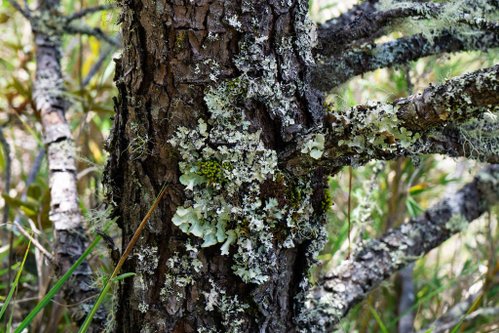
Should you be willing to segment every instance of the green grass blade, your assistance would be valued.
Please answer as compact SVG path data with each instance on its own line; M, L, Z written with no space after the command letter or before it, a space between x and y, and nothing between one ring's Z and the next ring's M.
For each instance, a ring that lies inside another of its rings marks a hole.
M28 327L31 322L36 316L44 307L48 305L51 300L57 293L62 287L66 281L70 278L72 274L76 269L85 259L93 250L98 244L102 238L101 236L97 236L86 250L70 268L55 284L39 303L35 307L23 320L13 333L21 333L24 329Z
M114 282L119 281L119 277L117 278L123 264L130 254L134 246L139 238L142 231L145 227L148 221L151 216L166 192L167 186L165 183L161 190L137 228L123 252L110 277L105 280L105 284L100 294L93 307L77 333L85 333L89 328L93 318L111 287ZM130 273L124 273L124 278L131 276Z
M104 300L112 284L108 279L105 283L105 285L90 312L87 316L84 322L80 328L78 332L79 333L86 332L88 329L90 325L95 314Z
M371 306L369 306L369 309L371 313L375 319L379 326L380 330L384 333L389 333L389 332L387 328L383 322L381 318L378 314L376 310Z
M19 269L13 282L9 292L1 309L0 310L0 319L1 319L6 311L14 293L17 288L24 266L25 263L30 249L31 241L29 241L28 246L26 250L22 261Z

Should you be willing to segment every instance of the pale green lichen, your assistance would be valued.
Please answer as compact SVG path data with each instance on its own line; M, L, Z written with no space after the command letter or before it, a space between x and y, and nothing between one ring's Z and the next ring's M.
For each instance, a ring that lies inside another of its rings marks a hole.
M204 100L208 110L208 118L200 119L194 128L180 127L169 142L177 149L180 155L179 167L181 174L180 181L185 187L186 201L178 207L172 220L183 232L199 239L199 247L220 246L221 255L232 255L234 264L231 269L245 282L264 283L272 273L278 248L289 247L318 232L309 222L314 211L310 203L311 189L308 181L299 181L299 192L303 194L300 202L292 205L280 204L276 198L261 195L261 187L266 182L275 182L278 172L276 151L266 148L260 137L261 132L250 128L245 101L254 101L262 104L275 122L280 124L284 140L300 130L299 121L302 117L302 111L298 106L297 96L304 96L306 87L296 75L295 64L297 51L304 62L313 61L311 50L315 42L314 34L306 34L314 25L306 19L307 4L301 1L294 10L298 18L295 28L300 34L301 38L283 37L271 42L268 36L253 34L242 34L239 46L240 54L234 58L234 63L240 74L237 78L218 83L206 91ZM241 28L239 18L228 11L225 15L225 21L237 30ZM323 149L318 136L309 153L317 157ZM276 44L276 54L267 52L269 42ZM216 67L211 80L219 82ZM256 17L253 22L256 31L261 27ZM247 10L252 10L249 2ZM274 236L279 232L280 237Z
M420 133L413 133L402 126L400 120L397 116L397 107L390 104L376 103L370 102L363 108L352 108L345 111L338 111L333 113L336 121L331 123L332 131L342 135L345 128L348 128L350 140L338 140L338 146L346 146L350 149L357 152L371 154L375 151L380 151L393 152L399 149L406 149L412 146L420 137Z
M459 127L460 132L465 155L471 158L475 158L481 160L485 160L490 156L499 156L499 112L486 112L481 117L470 120Z
M225 82L205 94L205 101L211 116L206 122L200 118L196 129L179 128L170 143L178 149L182 159L179 165L182 175L179 180L185 186L188 199L183 206L178 207L172 222L184 232L190 234L203 240L201 248L221 244L221 254L229 255L231 245L235 245L233 270L243 281L260 284L267 281L269 270L275 260L276 243L272 232L279 221L286 220L291 234L280 246L291 247L295 238L311 232L312 227L307 227L312 209L309 204L310 191L307 184L303 184L304 199L295 207L280 207L276 199L268 198L263 201L260 197L260 185L265 181L275 180L277 170L277 152L265 148L261 140L259 131L252 132L242 110L235 107L239 98L246 92L249 83L240 78Z
M446 228L450 231L454 233L456 233L466 229L469 223L466 219L465 217L460 214L453 214L451 218L449 219L445 225Z
M316 159L320 159L322 156L324 152L325 138L324 134L318 133L320 134L315 134L309 139L305 141L302 147L301 152L301 153L308 154L313 158Z

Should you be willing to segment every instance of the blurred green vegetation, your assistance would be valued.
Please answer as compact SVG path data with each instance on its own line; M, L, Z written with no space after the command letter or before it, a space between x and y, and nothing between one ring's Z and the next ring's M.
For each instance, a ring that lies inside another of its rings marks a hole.
M46 160L43 154L43 144L39 114L35 111L32 94L35 69L34 48L30 25L6 0L0 5L0 33L1 37L0 60L0 125L10 148L10 155L12 162L10 191L5 190L4 176L6 169L6 158L4 150L0 148L0 207L4 212L6 203L10 206L7 226L0 220L0 306L4 301L10 288L8 281L14 279L30 240L17 228L11 227L14 220L35 238L44 249L52 253L53 229L48 217L50 198ZM112 125L113 104L112 97L116 95L116 89L113 82L114 70L113 56L120 51L93 37L72 35L63 37L62 62L67 98L71 104L66 116L70 124L77 149L78 183L80 206L91 229L95 225L102 224L107 215L101 205L103 200L102 173L106 162L105 141ZM14 328L42 298L57 281L51 264L32 243L18 286L7 312L0 321L0 332L11 332L6 327L10 321ZM69 332L78 330L69 317L59 293L32 323L30 332ZM98 27L112 37L118 35L117 11L105 11L86 16L84 20L90 26ZM98 275L95 283L99 286L112 269L113 264L103 244L89 256L90 263ZM106 3L99 0L62 1L62 13L71 14L81 9ZM13 230L13 245L10 251L10 236ZM91 238L97 237L92 229L89 233ZM31 8L35 8L35 3L29 2ZM9 273L9 261L12 265ZM116 231L111 236L117 237Z
M49 196L46 161L40 158L43 146L39 116L34 109L32 90L35 66L32 38L29 25L5 0L0 8L0 34L2 41L0 53L0 124L9 146L12 163L11 188L6 191L4 178L7 162L4 150L0 149L1 192L0 208L10 207L7 225L0 221L0 304L5 301L17 271L22 268L17 289L0 324L0 332L6 332L9 323L18 324L56 282L50 263L18 228L11 228L14 220L50 253L53 236L52 227L48 220ZM329 181L332 204L329 211L329 240L320 257L320 265L313 271L313 277L346 259L354 247L371 238L379 236L390 228L401 224L408 217L417 215L447 193L452 193L473 176L481 164L463 159L452 159L441 156L425 156L418 159L400 159L388 162L374 162L358 168L346 169ZM78 155L78 185L82 209L91 227L107 217L101 207L104 192L101 183L106 157L104 145L112 124L113 104L112 97L117 94L112 80L114 70L112 56L119 51L92 37L69 36L64 38L63 63L67 96L71 103L67 116L72 128ZM419 329L428 325L471 294L482 293L478 307L497 307L499 296L499 264L497 260L499 233L496 208L469 228L423 258L417 260L413 270L415 327ZM399 68L379 70L349 81L331 93L326 99L336 108L342 109L371 100L393 100L422 89L430 83L436 83L468 71L498 63L499 53L494 49L488 53L476 52L429 57ZM339 332L396 332L400 315L397 309L401 296L400 280L395 276L384 283L342 321ZM68 332L77 331L60 299L56 297L33 322L32 332ZM350 6L354 1L312 0L311 17L320 23ZM89 256L94 271L100 276L94 283L102 287L102 276L108 276L113 266L105 247L100 247ZM118 30L115 12L102 12L86 17L87 22L114 37ZM457 327L456 332L499 332L499 318L480 318ZM81 8L101 4L98 0L63 1L64 13L71 13ZM100 57L104 57L103 63L88 81L88 74L93 72ZM12 247L9 241L13 229ZM29 183L30 173L35 175Z

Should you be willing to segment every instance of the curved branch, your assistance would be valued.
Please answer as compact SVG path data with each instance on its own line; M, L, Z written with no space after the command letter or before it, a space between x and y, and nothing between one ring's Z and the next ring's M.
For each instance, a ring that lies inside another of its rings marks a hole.
M465 125L458 126L452 124L441 129L433 131L421 138L420 141L418 152L422 154L441 154L452 157L464 157L490 163L499 163L499 123L497 120L487 119L481 117Z
M82 86L84 87L88 85L93 77L95 76L101 67L108 56L112 54L115 50L116 46L114 45L108 45L108 47L103 50L99 55L98 59L97 60L90 69L88 73L82 82ZM113 38L120 46L121 44L121 35L119 34L114 38Z
M379 45L368 45L364 47L350 50L317 65L313 72L314 80L311 80L317 88L323 91L328 91L353 77L381 68L404 64L427 56L445 53L450 53L464 51L481 50L485 51L491 48L499 47L499 27L491 31L487 29L483 31L479 30L464 32L452 30L443 30L430 37L420 34L402 38Z
M468 309L464 309L465 311L459 315L459 309L454 308L451 310L456 310L455 313L450 314L449 318L444 318L448 321L443 322L439 320L431 325L429 328L421 330L417 333L433 332L431 333L442 333L447 332L462 323L474 320L480 317L490 317L493 321L493 318L497 318L499 315L499 307L488 307L484 308L481 308L474 311L469 314L466 313ZM450 317L451 315L455 315L455 318Z
M499 165L492 165L480 172L473 181L453 195L448 197L426 211L422 216L412 219L398 228L391 230L379 239L368 242L365 246L361 247L351 259L345 261L322 279L317 287L312 290L308 296L306 307L300 318L300 323L305 330L316 332L323 332L330 331L347 313L352 306L364 299L366 295L389 276L430 251L455 234L467 227L468 223L478 218L492 206L499 201Z
M104 11L116 8L116 5L112 4L106 4L108 5L103 5L92 7L85 8L73 14L66 17L67 22L71 22L71 21L79 19L87 15L93 14L100 11Z
M318 29L319 48L323 55L330 55L337 52L353 42L378 35L378 32L398 19L411 17L426 18L437 17L444 6L438 3L411 3L410 6L402 6L384 11L376 11L374 5L367 5L360 11L358 16L352 22L345 26L344 24L336 25L332 25L327 23ZM365 10L370 8L370 11Z
M116 47L120 46L119 42L111 37L105 34L101 29L97 28L93 28L86 25L79 25L69 24L64 28L64 32L68 34L79 34L91 36L104 41Z
M374 12L376 9L375 5L380 2L378 0L367 0L355 5L352 8L336 17L328 20L322 24L318 28L318 34L320 35L324 33L325 35L327 30L334 30L339 31L343 29L347 28L360 16L370 12Z
M477 137L482 126L473 120L479 118L488 113L499 111L499 64L491 67L457 77L437 86L430 86L420 93L389 103L371 103L360 105L344 111L335 111L327 113L324 121L325 129L322 133L313 133L303 138L301 143L291 151L280 156L281 165L291 170L298 176L320 167L333 174L346 165L360 165L372 159L385 160L403 156L431 153L446 153L445 148L455 147L450 155L462 155L472 157L477 154L480 159L496 161L499 155L499 149L491 149L487 155L479 151L475 154L470 148L469 143L465 143L461 148L456 146L465 142L466 137ZM452 133L445 131L446 126L460 128L451 141L447 143L442 135ZM498 140L493 137L481 142L481 147L496 146ZM492 121L485 130L489 131L496 126ZM474 135L469 135L474 131L479 131Z
M483 30L494 29L495 25L486 21L487 15L499 9L499 3L494 0L490 1L465 3L454 1L444 3L428 2L413 0L411 1L395 1L384 8L379 7L376 1L370 1L356 6L346 13L319 26L318 31L319 43L317 52L327 56L344 52L344 50L360 44L372 42L376 38L391 32L388 28L405 19L428 19L449 24L453 23ZM459 10L455 9L459 6Z
M22 8L20 4L15 0L8 0L9 3L28 20L31 18L31 14L29 9L26 5L26 8Z

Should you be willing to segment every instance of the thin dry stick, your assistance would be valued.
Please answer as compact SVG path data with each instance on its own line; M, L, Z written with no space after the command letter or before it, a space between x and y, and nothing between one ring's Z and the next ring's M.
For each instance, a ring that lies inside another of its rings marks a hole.
M131 252L133 248L138 240L141 234L153 212L154 212L165 193L167 188L166 183L162 188L158 196L145 216L139 225L136 230L119 260L109 280L111 280L116 277L125 261Z
M54 258L51 253L46 250L38 241L38 240L28 233L18 222L14 221L14 225L23 235L29 239L36 248L42 252L51 263L54 263Z
M80 328L78 332L83 333L87 331L92 321L93 316L99 307L108 291L111 285L111 282L115 279L139 238L149 219L157 207L162 198L166 192L167 184L165 184L158 195L147 213L137 228L124 251L117 264L112 274L107 280L104 285L99 296L94 305Z

